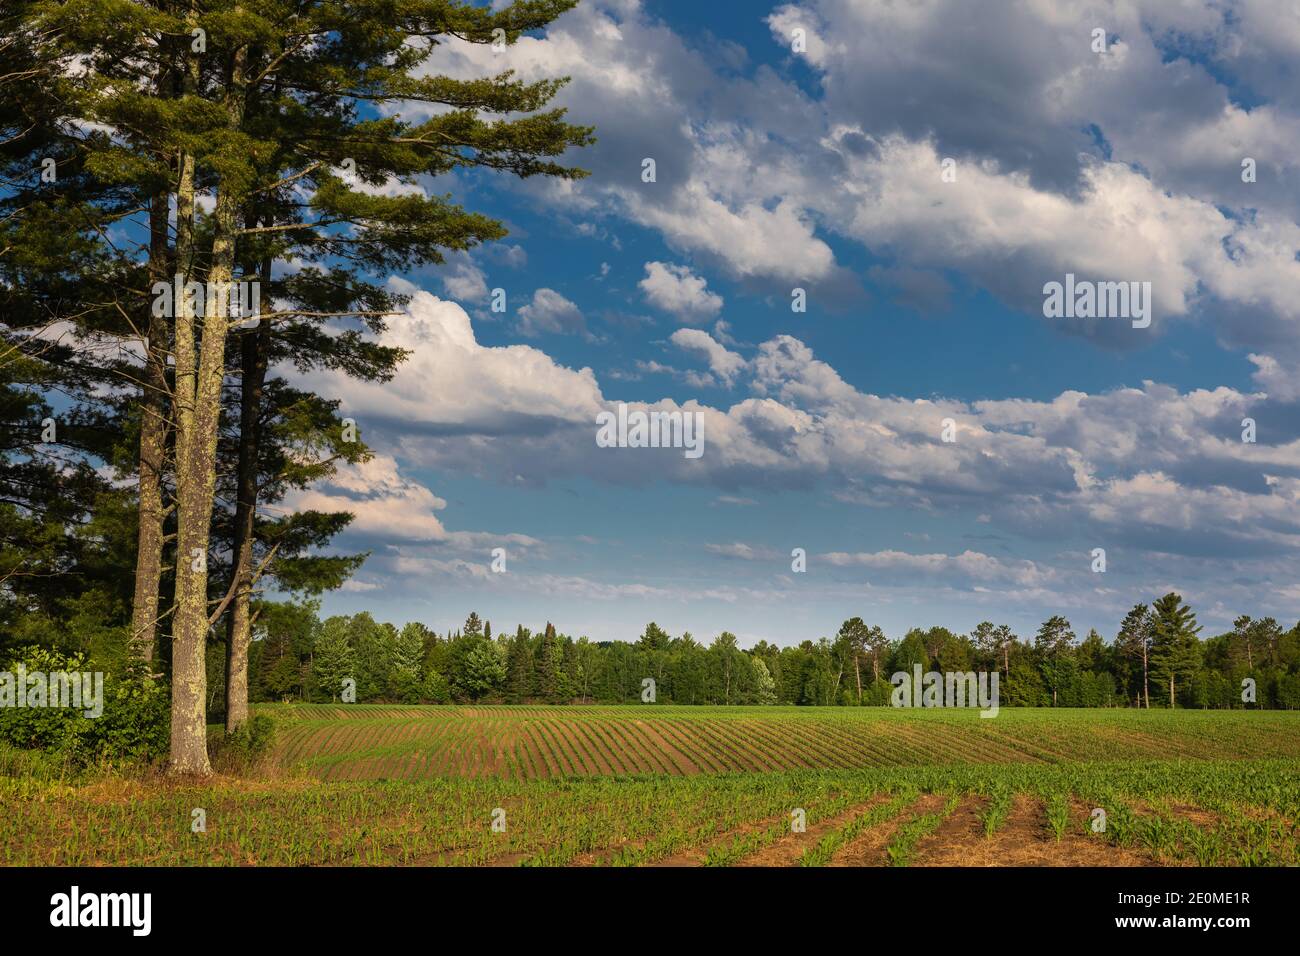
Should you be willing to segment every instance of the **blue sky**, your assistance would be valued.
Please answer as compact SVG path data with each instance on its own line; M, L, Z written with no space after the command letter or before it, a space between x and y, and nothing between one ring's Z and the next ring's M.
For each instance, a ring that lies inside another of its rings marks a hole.
M500 629L545 624L594 639L635 638L647 621L708 640L721 630L784 644L831 634L853 614L890 632L939 624L965 633L982 619L1011 623L1023 637L1054 612L1110 638L1128 607L1178 589L1213 633L1241 614L1300 617L1300 339L1300 83L1300 26L1282 3L1010 3L991 9L956 0L906 4L845 0L773 5L586 0L549 28L501 53L453 41L432 58L431 69L466 78L512 67L523 77L572 76L559 99L575 122L595 124L599 143L571 158L593 174L575 186L472 173L391 186L448 193L510 226L507 240L391 281L414 297L388 335L414 355L390 384L370 387L318 372L308 383L342 400L377 457L287 502L292 507L346 507L358 516L339 547L374 552L348 589L325 598L325 612L371 611L379 619L454 628L474 609ZM701 413L706 445L694 462L677 449L597 448L595 415L619 402ZM1153 323L1043 318L1043 285L1069 273L1091 281L1151 282ZM807 551L807 572L791 572L791 549ZM807 291L807 312L791 312L793 288ZM1257 442L1241 441L1243 417L1256 420ZM506 313L489 311L494 288L506 291ZM643 158L656 159L656 182L641 182ZM1106 549L1106 573L1093 572L1093 548ZM505 573L490 569L496 547L506 549ZM956 442L941 441L942 419L954 420ZM1255 160L1255 182L1241 181L1244 158Z

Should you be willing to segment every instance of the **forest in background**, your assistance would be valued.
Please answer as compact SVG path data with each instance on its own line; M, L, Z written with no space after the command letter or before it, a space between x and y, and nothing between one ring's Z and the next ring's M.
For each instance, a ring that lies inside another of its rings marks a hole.
M764 640L745 650L728 631L705 644L688 632L674 638L652 621L635 641L594 641L561 633L550 622L535 632L524 626L497 633L474 612L457 632L439 635L422 623L382 624L367 613L318 619L315 604L282 604L263 619L252 657L254 699L265 701L327 701L340 699L344 679L355 681L356 702L618 703L642 701L645 678L654 680L656 702L710 705L889 705L892 673L920 667L941 672L998 671L1002 706L1242 708L1300 708L1300 622L1287 631L1271 618L1238 617L1231 632L1202 639L1193 611L1174 593L1147 605L1135 605L1110 641L1093 629L1080 641L1065 618L1053 616L1023 640L1007 626L982 622L966 635L942 627L914 628L895 640L857 616L844 622L835 635L781 648ZM220 708L220 670L215 659L210 665L214 708ZM1255 701L1246 701L1242 681L1255 681Z

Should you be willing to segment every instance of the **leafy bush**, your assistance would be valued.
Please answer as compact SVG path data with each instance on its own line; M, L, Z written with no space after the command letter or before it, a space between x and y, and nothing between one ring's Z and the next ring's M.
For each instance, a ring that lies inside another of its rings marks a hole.
M20 666L29 676L35 673L95 673L103 670L82 654L65 654L36 646L19 650L0 670L0 679L9 691L0 708L0 742L20 749L42 751L78 768L93 763L125 764L156 761L165 757L169 746L169 695L166 685L150 680L146 665L135 662L115 665L116 670L103 672L102 714L86 717L88 707L16 707L13 695L27 690L15 686Z
M269 752L274 740L276 727L275 722L269 715L254 715L231 734L222 734L210 741L214 762L221 770L234 771L246 769L259 763Z

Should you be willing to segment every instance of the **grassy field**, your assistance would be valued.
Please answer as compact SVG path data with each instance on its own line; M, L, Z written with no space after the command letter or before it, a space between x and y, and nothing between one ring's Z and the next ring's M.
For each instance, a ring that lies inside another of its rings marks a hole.
M0 777L0 855L6 864L832 865L1300 865L1300 714L1265 712L1006 711L983 721L974 711L625 707L417 707L348 705L270 707L281 729L266 768L253 779L220 778L200 786L150 779L39 780L21 776ZM193 832L198 808L207 828Z

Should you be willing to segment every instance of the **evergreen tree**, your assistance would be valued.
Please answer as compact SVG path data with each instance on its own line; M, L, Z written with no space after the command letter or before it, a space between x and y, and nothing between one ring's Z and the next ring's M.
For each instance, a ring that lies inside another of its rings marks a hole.
M339 587L367 555L322 555L319 551L352 520L348 512L325 513L312 509L268 515L258 509L279 503L290 490L306 488L333 473L338 463L364 461L370 450L360 441L343 441L342 425L336 412L337 403L291 387L278 377L265 377L265 361L249 356L253 334L242 334L244 370L235 407L219 441L218 500L235 502L234 509L218 510L214 516L214 537L230 542L225 561L215 552L210 564L212 583L221 582L223 593L210 592L210 601L216 602L215 619L226 613L226 684L230 691L225 726L232 733L248 718L247 665L252 629L263 603L256 596L272 587L306 597ZM258 323L263 335L270 326ZM250 363L258 371L248 374Z
M661 628L655 622L650 622L645 628L643 633L637 641L637 646L644 651L662 651L667 649L671 640L670 635Z
M422 684L422 665L424 653L424 629L420 624L411 623L406 625L400 630L394 649L394 660L391 677L392 685L396 696L402 701L408 703L418 703Z
M462 638L469 643L462 662L458 683L459 688L471 700L476 700L499 689L504 682L506 674L505 660L498 645L486 641L481 638L468 638Z
M25 643L91 652L101 662L123 657L127 641L134 525L128 493L110 483L114 476L99 469L119 464L138 421L114 373L130 365L112 346L111 334L121 326L120 309L129 313L136 307L130 290L144 275L108 236L134 208L133 197L94 175L87 163L86 143L106 141L105 133L69 122L77 112L64 95L72 58L61 50L57 33L36 26L43 4L16 0L0 9L0 289L0 543L0 650Z
M1061 688L1069 685L1069 680L1076 670L1072 652L1075 636L1068 621L1059 615L1054 615L1042 624L1035 637L1034 648L1039 657L1043 676L1051 695L1053 706L1057 705Z
M843 644L850 658L854 678L855 700L859 706L862 702L861 658L867 653L867 644L870 637L870 630L861 617L854 617L842 623L836 639Z
M357 654L349 636L349 623L345 617L331 617L322 623L313 652L313 672L316 685L322 693L329 694L331 702L338 700L345 680L357 681Z
M511 703L522 703L530 699L534 694L537 680L530 632L521 625L509 642L507 654L507 696Z
M1076 657L1081 670L1092 672L1099 671L1105 667L1108 653L1105 642L1094 627L1076 650Z
M1200 643L1197 637L1201 629L1196 623L1195 615L1178 594L1170 592L1153 603L1153 631L1151 660L1153 676L1168 688L1170 708L1176 707L1177 683L1188 680L1196 671L1200 662Z
M547 622L542 638L537 660L537 683L539 696L548 703L557 703L564 697L563 661L563 651L553 624Z
M317 691L314 663L315 642L322 626L318 616L320 605L318 600L307 599L302 601L262 602L257 618L256 627L260 639L253 643L250 653L250 694L256 700L277 701L291 695L304 700L316 699Z
M149 314L162 328L136 322L154 371L170 369L170 414L147 416L149 423L171 422L177 554L171 648L173 709L170 769L175 773L207 774L205 645L211 616L209 572L219 433L228 339L243 320L230 307L237 283L269 274L273 261L296 255L308 264L295 288L285 288L286 314L262 311L258 326L279 322L308 339L319 319L359 317L377 334L402 297L363 278L441 261L441 249L463 249L505 234L500 224L435 197L373 189L472 166L569 179L582 174L552 159L590 141L590 130L564 123L562 111L544 109L561 81L519 82L509 75L461 81L426 73L440 35L481 43L543 27L573 0L535 0L498 10L447 0L417 0L396 11L387 0L269 0L254 6L231 0L196 5L122 0L69 0L58 4L21 4L15 32L42 37L52 57L62 127L121 130L123 135L87 137L77 144L78 165L113 183L119 194L100 207L150 210L147 272L201 283L210 293L200 302L186 295ZM232 564L236 602L250 590L250 515L257 506L245 468ZM136 579L143 593L161 573L142 529ZM249 396L271 345L261 333L250 343ZM409 122L384 108L403 103L433 103L428 119ZM238 612L232 628L232 653L246 640L252 616ZM255 433L243 440L246 462L255 458ZM142 462L161 445L142 440ZM88 218L88 228L102 230L103 215ZM175 209L175 234L168 235L169 208ZM136 301L124 313L141 315Z

